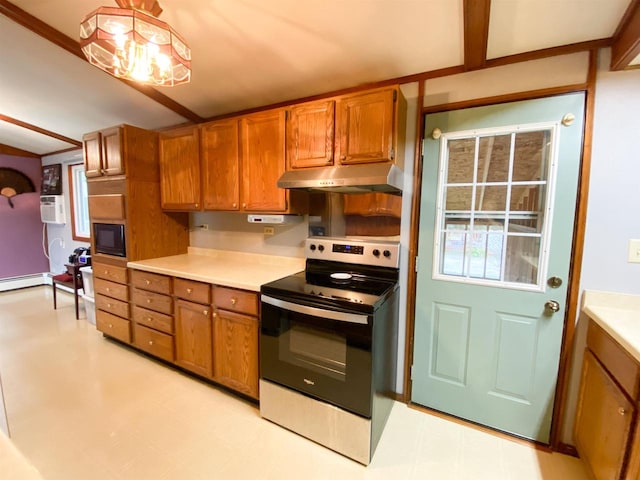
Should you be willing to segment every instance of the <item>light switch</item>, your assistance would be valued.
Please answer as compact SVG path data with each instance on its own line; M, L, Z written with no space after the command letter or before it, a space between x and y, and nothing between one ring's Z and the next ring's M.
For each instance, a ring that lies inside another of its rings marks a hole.
M629 242L628 258L628 262L633 263L640 263L640 239L630 239Z

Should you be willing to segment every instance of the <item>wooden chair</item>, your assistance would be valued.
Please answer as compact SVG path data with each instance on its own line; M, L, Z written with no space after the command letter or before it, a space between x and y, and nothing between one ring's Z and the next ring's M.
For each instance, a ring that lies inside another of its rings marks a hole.
M54 309L57 309L57 296L56 294L58 285L63 285L73 290L75 306L76 319L79 320L79 290L83 288L82 277L80 270L79 269L84 265L76 264L66 264L67 272L57 275L52 276L52 285L53 293Z

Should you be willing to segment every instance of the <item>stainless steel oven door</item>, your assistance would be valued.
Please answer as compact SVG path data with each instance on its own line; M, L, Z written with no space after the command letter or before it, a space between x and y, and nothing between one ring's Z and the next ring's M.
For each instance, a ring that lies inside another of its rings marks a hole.
M367 418L371 418L372 372L372 316L358 313L315 307L262 294L260 349L260 365L262 378L310 395Z

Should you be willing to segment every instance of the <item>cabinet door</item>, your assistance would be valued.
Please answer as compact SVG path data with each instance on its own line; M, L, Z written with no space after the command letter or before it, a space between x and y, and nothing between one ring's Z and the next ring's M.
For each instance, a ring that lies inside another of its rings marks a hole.
M227 211L240 210L239 165L239 131L237 119L221 120L201 126L200 130L203 173L203 197L205 210L223 210Z
M83 135L83 147L85 170L86 177L96 177L102 175L101 169L102 165L101 132L93 132Z
M101 132L102 140L102 173L105 175L120 175L125 173L124 159L122 153L122 137L120 127L115 127Z
M366 94L344 96L338 99L337 106L336 156L341 165L394 161L394 155L395 101L397 95L394 89L390 89Z
M242 209L247 211L264 212L284 212L287 208L287 200L286 191L277 187L277 180L285 171L285 110L273 110L246 116L241 119L242 172Z
M211 307L204 305L178 300L175 309L175 342L176 364L186 369L203 376L212 377L212 338Z
M401 218L402 197L378 192L366 194L354 194L344 195L344 215L375 216L386 216L390 217Z
M574 435L576 446L581 457L589 467L597 480L620 479L630 436L630 430L635 414L635 408L622 391L604 369L590 351L586 349L584 358L579 400Z
M293 169L313 167L319 167L333 165L335 103L333 100L308 103L292 107L287 124L287 147L288 169Z
M200 175L199 132L197 127L187 127L164 133L160 136L159 146L161 202L163 209L174 210L197 210L201 208L201 184Z
M214 313L214 380L235 390L258 399L258 320L254 317L217 309Z

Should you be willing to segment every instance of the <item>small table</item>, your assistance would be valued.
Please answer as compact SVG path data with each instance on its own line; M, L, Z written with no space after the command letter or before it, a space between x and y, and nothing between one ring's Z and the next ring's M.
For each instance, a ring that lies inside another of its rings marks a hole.
M65 266L68 272L62 274L53 276L52 281L54 308L55 310L57 308L56 285L63 285L73 289L75 306L76 319L79 320L79 309L78 290L83 288L82 275L80 271L80 268L87 265L76 263L67 263Z

